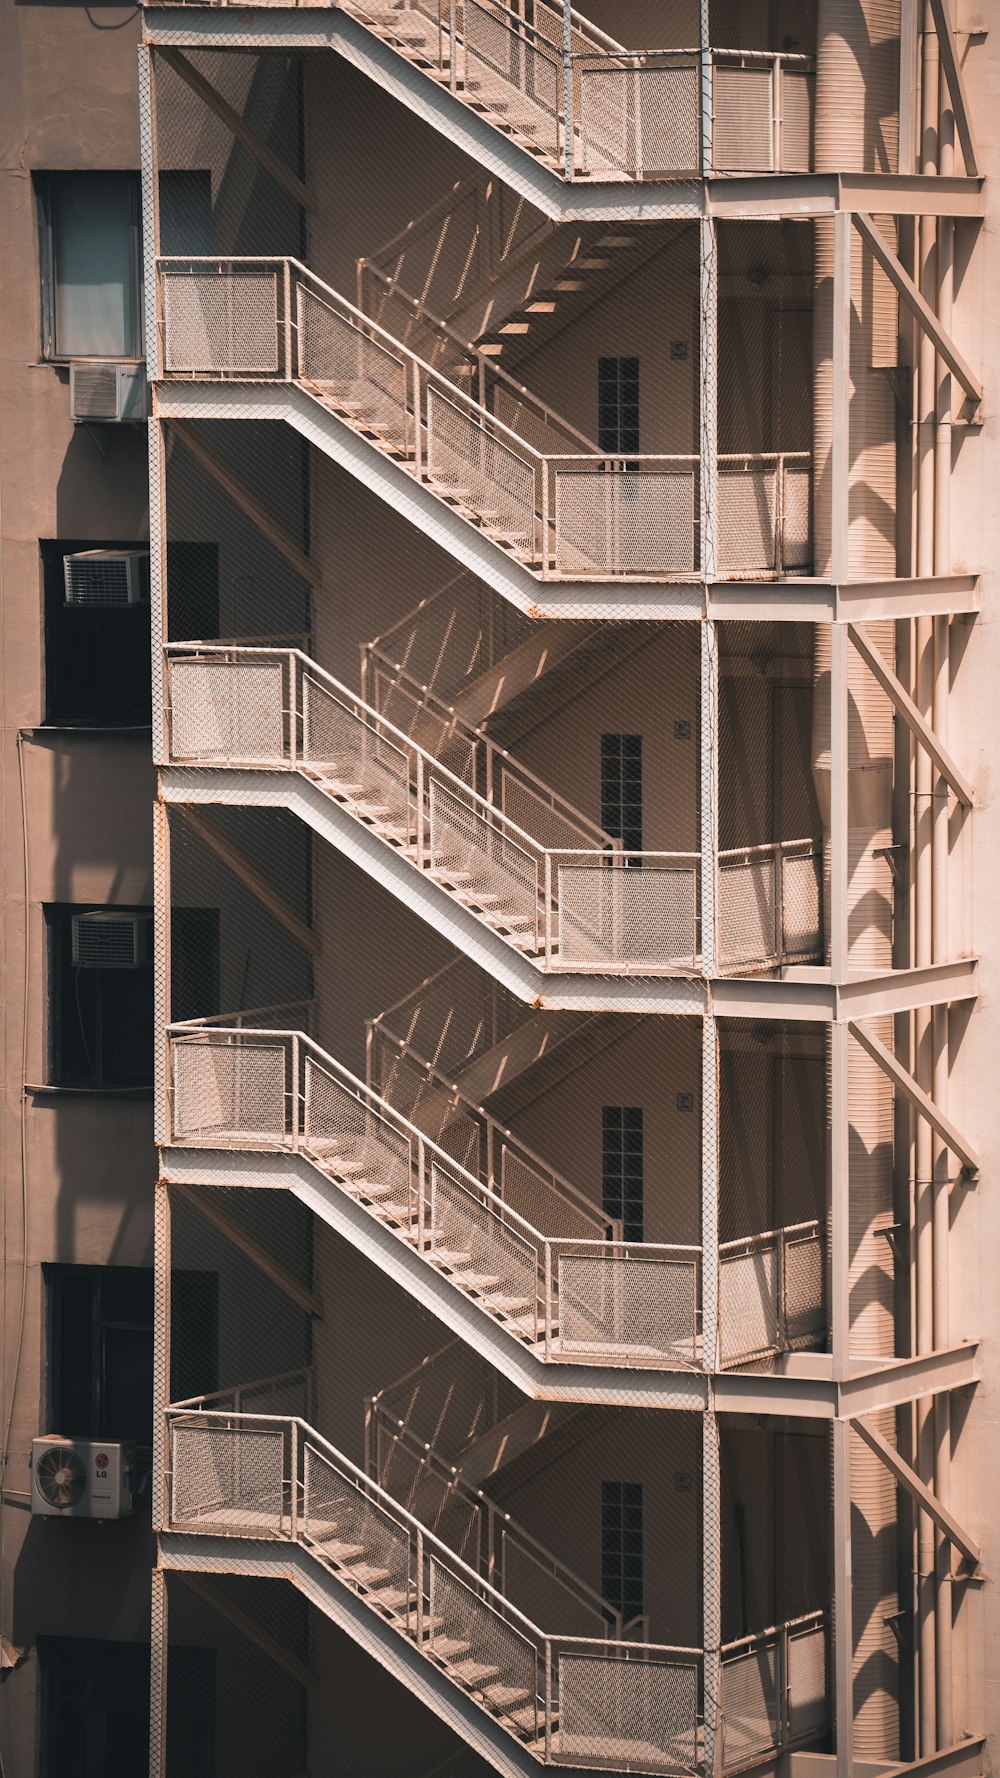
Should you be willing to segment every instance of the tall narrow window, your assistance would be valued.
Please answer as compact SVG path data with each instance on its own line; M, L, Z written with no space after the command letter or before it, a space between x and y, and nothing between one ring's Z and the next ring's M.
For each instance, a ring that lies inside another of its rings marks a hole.
M634 734L604 734L601 738L601 782L600 786L601 826L612 838L620 839L626 851L642 851L643 841L642 736Z
M603 1481L602 1486L602 1545L601 1554L602 1594L608 1603L620 1611L626 1624L644 1612L643 1560L643 1488L641 1483Z
M602 1110L602 1195L604 1212L610 1217L621 1221L625 1242L641 1242L644 1238L644 1145L643 1111L641 1107L605 1106Z
M599 357L598 362L598 442L601 452L610 455L637 455L640 451L639 357Z
M39 175L38 190L42 261L43 351L46 357L64 360L79 358L139 359L143 354L140 176L135 172L73 172Z

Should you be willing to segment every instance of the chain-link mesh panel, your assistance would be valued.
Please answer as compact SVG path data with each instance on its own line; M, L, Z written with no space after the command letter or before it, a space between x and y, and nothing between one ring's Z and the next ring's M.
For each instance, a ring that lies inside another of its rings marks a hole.
M413 1180L413 1139L395 1127L333 1075L314 1056L307 1054L304 1063L304 1137L312 1154L333 1172L343 1173L350 1183L384 1185L400 1195L404 1204L409 1201Z
M829 1724L830 1712L827 1684L827 1632L824 1625L789 1633L787 1648L788 1670L788 1737L793 1742L821 1734Z
M809 171L814 163L815 93L815 73L800 66L783 65L780 76L781 132L780 170L787 173Z
M474 1569L479 1570L485 1547L485 1516L482 1503L460 1491L454 1478L435 1454L426 1452L413 1441L399 1436L382 1441L378 1478L381 1487Z
M694 865L668 867L648 863L641 869L582 864L561 865L558 870L559 962L582 965L600 962L638 963L679 970L692 969L697 962L697 872Z
M396 451L407 451L411 429L407 406L407 376L405 359L368 334L309 287L300 283L297 288L298 320L298 374L366 430L374 431Z
M174 658L169 663L170 752L172 760L252 764L282 764L287 754L285 731L288 665L279 658L258 661L205 657L189 660Z
M429 835L430 869L451 879L460 895L479 906L491 923L514 930L532 948L537 947L540 910L539 861L498 825L494 825L474 807L437 782L431 782L429 804L430 812Z
M781 1741L780 1648L777 1641L770 1641L733 1656L723 1656L720 1690L720 1712L722 1719L723 1769L736 1767L779 1746Z
M539 1732L539 1654L534 1643L500 1615L497 1609L432 1555L428 1560L428 1652L443 1662L457 1682L483 1699L490 1710L510 1725L525 1739L533 1740ZM454 1651L455 1640L465 1645L465 1653Z
M785 1333L790 1349L814 1345L826 1331L825 1280L825 1244L822 1231L786 1238L784 1254Z
M713 69L713 165L716 172L774 171L773 134L773 77L770 63L733 65L722 62Z
M821 847L795 855L781 854L782 937L782 953L789 960L808 959L819 960L823 947L823 856Z
M697 1269L693 1260L615 1256L597 1251L586 1254L559 1254L557 1271L559 1344L566 1351L615 1348L664 1355L681 1364L694 1364L697 1356Z
M778 1257L776 1243L772 1238L746 1244L746 1251L725 1252L720 1256L719 1279L719 1336L723 1366L745 1361L779 1350Z
M779 864L773 852L762 857L720 861L718 877L718 922L720 963L725 970L749 965L765 966L779 957L775 875Z
M494 1209L438 1166L431 1165L431 1213L432 1247L435 1254L454 1256L454 1282L484 1299L486 1306L518 1322L529 1339L536 1336L538 1256L529 1239L513 1229Z
M285 1044L226 1039L204 1036L172 1040L173 1140L179 1142L206 1142L238 1145L266 1140L283 1142L287 1125L287 1053Z
M588 575L645 574L690 574L695 568L695 469L608 469L600 458L590 467L555 470L555 565L561 572Z
M182 372L265 376L277 374L281 365L278 328L278 272L273 268L256 271L208 270L176 271L166 268L163 273L164 369L168 372Z
M506 545L531 558L534 552L536 470L533 462L519 455L506 441L490 435L477 417L464 411L432 384L427 391L426 428L426 455L428 479L474 513L488 531Z
M363 1485L334 1462L332 1456L316 1447L307 1437L303 1454L301 1532L320 1559L335 1567L341 1580L406 1622L414 1605L414 1565L411 1533L365 1492Z
M568 849L585 844L599 844L598 831L575 811L558 803L554 793L544 794L544 787L531 784L514 768L503 764L500 770L500 796L503 813L516 825L529 834L541 846L555 850Z
M642 177L694 173L700 168L701 146L700 68L695 58L684 58L659 66L632 67L605 63L586 64L577 69L574 83L579 122L579 154L582 167L590 171L608 168Z
M500 1195L507 1204L543 1235L591 1240L604 1233L608 1220L596 1205L590 1210L569 1200L565 1192L554 1188L552 1179L521 1150L505 1140L501 1145Z
M191 1416L171 1424L171 1521L173 1525L227 1530L235 1535L258 1537L281 1535L287 1528L286 1495L286 1435L284 1427L236 1420L228 1422L216 1416Z
M400 824L407 832L411 809L410 758L401 744L382 733L375 721L347 696L305 670L301 677L303 759L334 791L343 790L355 801L367 804L381 821Z
M507 125L532 141L541 152L556 158L560 152L562 67L548 48L536 42L532 33L513 28L512 16L506 9L472 0L464 0L461 9L461 34L460 63L479 104L500 111Z
M699 1673L697 1665L665 1662L641 1656L562 1653L558 1657L559 1759L573 1758L592 1765L633 1765L640 1770L691 1772L696 1768L698 1756Z

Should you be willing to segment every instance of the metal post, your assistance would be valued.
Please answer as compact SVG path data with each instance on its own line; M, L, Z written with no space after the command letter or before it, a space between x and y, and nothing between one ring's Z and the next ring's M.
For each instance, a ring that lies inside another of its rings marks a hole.
M169 632L166 565L166 485L163 423L152 417L147 423L149 495L150 610L152 702L152 759L159 765L168 759L169 738L165 712L165 677L167 669L164 647Z
M153 972L154 1014L154 1140L161 1145L172 1140L172 1098L170 1076L171 1055L168 1034L171 1013L170 994L171 964L170 928L170 832L168 807L162 800L156 800L153 810L154 967Z
M781 136L782 128L781 105L782 69L780 57L775 55L772 62L772 171L778 172L782 171L782 149Z
M700 221L700 295L699 320L700 402L700 554L701 576L706 586L715 578L717 570L718 452L718 259L714 219L707 217Z
M833 291L831 501L831 571L834 582L840 585L849 578L850 361L851 325L851 267L854 222L849 212L840 212L833 218L834 240L834 287Z
M150 1749L149 1772L150 1778L166 1778L167 1766L167 1692L168 1670L168 1598L165 1572L157 1566L151 1574L151 1655L150 1678Z
M284 369L285 380L291 382L293 378L292 328L291 315L291 271L290 262L286 259L283 263L283 293Z
M718 1038L716 1019L709 1014L702 1020L702 1067L701 1112L702 1119L701 1182L702 1261L701 1268L702 1329L702 1366L708 1373L717 1369L719 1354L719 1118Z
M835 1418L831 1423L833 1470L833 1516L832 1539L833 1563L833 1636L834 1710L837 1778L851 1778L853 1766L853 1630L850 1473L850 1422Z
M573 118L572 12L571 0L563 0L563 95L564 117L564 177L569 182L573 181L574 171Z
M292 1033L290 1051L291 1055L290 1134L293 1152L298 1152L304 1139L308 1139L308 1126L307 1109L304 1103L304 1093L300 1099L300 1081L303 1064L300 1041L298 1033Z
M710 0L700 0L700 83L701 105L701 169L703 178L708 178L712 170L713 140L713 70L710 35Z
M168 1185L160 1183L155 1187L154 1208L154 1354L153 1377L153 1450L151 1484L152 1528L157 1531L166 1521L169 1506L165 1494L169 1455L166 1410L169 1403L171 1358L170 1344L171 1212Z
M421 387L419 369L415 359L411 362L412 382L412 417L414 432L413 447L414 471L417 481L423 480L421 425Z
M718 1766L721 1620L721 1484L718 1424L715 1412L708 1411L702 1415L702 1619L704 1691L704 1773L711 1778Z
M419 752L415 755L416 776L415 799L415 839L417 868L422 870L426 867L425 842L427 837L425 833L425 769L423 754Z
M291 1541L296 1542L299 1534L298 1511L298 1467L299 1445L299 1421L293 1417L290 1428L290 1483L289 1506L289 1529Z
M138 84L142 202L144 322L144 339L147 377L151 383L159 376L159 352L157 290L157 259L159 252L159 222L154 50L148 44L140 43L138 50L139 63Z
M700 894L702 974L711 980L719 971L717 922L718 836L719 670L717 633L714 621L706 618L700 626L701 679L700 698L700 789L701 875Z
M833 982L840 984L847 979L849 938L848 919L848 843L849 821L848 796L848 732L849 710L847 671L848 634L845 623L831 623L830 628L830 833L829 855L830 877L830 925L829 946Z
M289 650L288 661L289 689L288 700L289 731L288 756L291 769L296 770L298 766L299 751L298 736L299 704L298 690L299 670L299 662L294 652ZM303 753L305 739L303 721Z
M830 1130L828 1220L830 1259L830 1321L834 1379L843 1380L848 1376L850 1345L849 1154L848 1065L849 1032L846 1022L834 1022L829 1026L830 1058Z

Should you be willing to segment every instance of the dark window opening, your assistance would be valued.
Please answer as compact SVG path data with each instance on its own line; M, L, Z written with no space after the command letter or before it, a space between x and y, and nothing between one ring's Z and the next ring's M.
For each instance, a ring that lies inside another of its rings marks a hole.
M36 180L41 255L42 351L45 357L64 361L75 359L141 359L144 355L142 299L142 245L140 182L138 172L71 171L40 174Z
M643 1109L638 1107L605 1106L602 1110L602 1201L605 1214L622 1223L623 1239L627 1242L642 1242L644 1238L644 1142Z
M643 1488L641 1483L614 1482L604 1481L602 1485L602 1540L601 1555L602 1593L607 1602L620 1612L625 1624L642 1615L644 1607L643 1562Z
M94 540L57 540L41 542L44 602L45 718L47 723L77 727L147 727L151 720L150 609L147 597L132 605L67 605L64 562L66 556L98 548ZM103 542L99 547L106 550L136 550L133 543Z
M625 852L641 852L643 845L643 775L642 736L633 734L603 734L601 740L600 792L600 825L610 837L621 840Z
M150 908L100 909L72 904L46 907L49 940L50 1084L94 1089L151 1086L153 1075L153 982L148 950ZM84 914L112 915L114 943L137 961L100 966L74 960L74 921Z
M64 1436L135 1440L140 1449L151 1447L153 1368L153 1274L149 1268L103 1267L47 1265L43 1268L49 1307L49 1429Z
M38 1642L42 1689L42 1778L60 1778L70 1770L79 1778L107 1778L110 1773L137 1774L149 1769L149 1702L150 1661L148 1644L40 1636Z
M639 357L599 357L598 362L598 446L603 454L618 456L634 456L640 453Z

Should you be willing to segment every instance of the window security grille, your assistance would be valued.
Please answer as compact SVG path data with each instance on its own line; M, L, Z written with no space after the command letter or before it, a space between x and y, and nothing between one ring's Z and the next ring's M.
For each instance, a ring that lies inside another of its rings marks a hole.
M624 1241L641 1242L644 1237L644 1143L643 1110L639 1107L605 1106L602 1111L602 1190L603 1208L608 1216L621 1221Z

